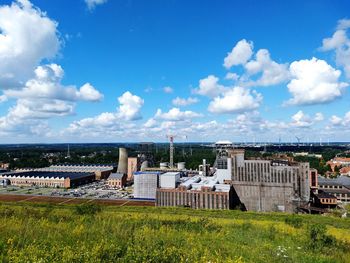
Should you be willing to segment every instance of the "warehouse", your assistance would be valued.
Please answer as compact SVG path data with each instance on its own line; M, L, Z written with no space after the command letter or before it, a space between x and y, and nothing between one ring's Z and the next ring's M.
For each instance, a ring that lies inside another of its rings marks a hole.
M95 174L91 172L66 172L28 171L24 171L22 172L14 172L10 173L0 174L0 180L6 179L9 180L11 185L24 186L54 187L69 188L75 187L81 185L93 182L95 178Z
M110 174L117 169L114 166L110 165L51 165L53 166L42 168L34 169L34 171L56 172L72 172L89 173L93 173L95 174L95 178L96 180L107 179Z

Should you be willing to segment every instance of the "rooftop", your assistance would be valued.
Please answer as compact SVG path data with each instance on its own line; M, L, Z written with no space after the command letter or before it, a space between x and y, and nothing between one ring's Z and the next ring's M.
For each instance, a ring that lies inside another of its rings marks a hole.
M66 178L73 179L77 179L92 175L92 173L84 172L61 172L41 171L25 171L21 172L12 172L1 174L0 176L4 178L11 177L25 177L52 178L61 178L65 179Z
M108 179L112 179L121 180L123 178L124 174L120 173L111 173L109 177L108 178Z

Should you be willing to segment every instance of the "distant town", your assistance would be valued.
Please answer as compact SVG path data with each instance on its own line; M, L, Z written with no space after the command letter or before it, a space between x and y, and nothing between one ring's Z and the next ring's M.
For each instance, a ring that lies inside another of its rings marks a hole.
M323 214L336 211L346 217L346 207L350 202L350 145L342 143L323 144L308 144L297 142L293 144L278 143L274 144L236 144L230 141L223 140L212 143L174 143L175 136L171 135L168 143L156 143L148 142L124 144L73 144L43 145L9 145L0 147L0 198L4 200L16 197L20 201L29 200L38 201L42 198L55 200L66 203L92 199L116 202L144 202L148 205L174 207L186 207L196 209L236 209L244 211L303 213Z

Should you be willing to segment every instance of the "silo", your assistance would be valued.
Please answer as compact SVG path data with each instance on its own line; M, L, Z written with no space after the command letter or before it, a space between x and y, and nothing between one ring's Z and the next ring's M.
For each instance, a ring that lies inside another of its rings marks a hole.
M177 169L180 170L184 170L185 168L185 162L180 162L178 163L177 164Z
M117 173L127 174L128 155L127 150L124 148L119 148L119 160L118 164Z

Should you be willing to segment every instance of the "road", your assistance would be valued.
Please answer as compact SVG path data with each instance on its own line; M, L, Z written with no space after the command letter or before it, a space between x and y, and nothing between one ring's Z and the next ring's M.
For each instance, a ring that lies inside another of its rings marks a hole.
M94 203L103 205L122 206L155 206L155 202L150 200L121 199L120 200L112 199L93 199L83 198L61 197L42 196L34 195L24 195L4 194L0 194L0 202L22 202L39 203L62 204L73 204Z

